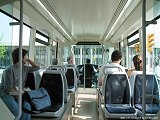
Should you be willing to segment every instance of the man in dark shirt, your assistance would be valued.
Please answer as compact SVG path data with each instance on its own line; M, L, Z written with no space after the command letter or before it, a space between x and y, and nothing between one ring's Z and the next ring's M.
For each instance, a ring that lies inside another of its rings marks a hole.
M86 64L84 66L86 67L82 67L80 71L81 71L83 75L82 76L82 80L84 77L84 73L85 75L85 83L86 87L91 87L92 86L92 82L94 78L94 74L95 75L97 71L96 70L92 64L90 64L90 59L86 59ZM83 83L83 82L82 81L82 83Z
M85 70L85 74L86 78L93 78L96 72L96 70L92 64L90 64L90 59L86 59ZM84 66L82 69L82 73L84 74Z

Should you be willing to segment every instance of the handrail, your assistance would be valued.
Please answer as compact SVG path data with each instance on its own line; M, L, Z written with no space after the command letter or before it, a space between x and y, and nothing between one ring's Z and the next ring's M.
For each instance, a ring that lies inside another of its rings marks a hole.
M107 74L106 71L106 69L111 68L117 68L120 72L124 72L120 66L108 64L109 65L106 65L103 69L103 73L106 74Z
M64 66L56 65L52 65L48 67L47 70L54 70L52 69L61 70L59 71L63 72L64 75L67 71L67 69L65 65Z
M15 120L19 120L21 116L22 112L22 47L23 33L23 0L20 0L20 28L19 33L20 31L19 38L19 65L20 63L19 68L20 68L19 71L19 75L20 73L19 78L19 91L18 106L19 104L18 109L18 114L15 119Z
M146 0L143 0L142 3L142 33L143 37L142 35L143 46L142 44L143 48L143 74L142 89L142 117L144 117L145 119L146 113L146 94L145 96L146 92Z

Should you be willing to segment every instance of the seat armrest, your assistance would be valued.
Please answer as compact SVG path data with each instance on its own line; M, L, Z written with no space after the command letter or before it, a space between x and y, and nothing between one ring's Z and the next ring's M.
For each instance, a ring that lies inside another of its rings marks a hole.
M146 94L146 98L153 98L158 99L158 95ZM142 99L142 96L141 97Z
M19 92L9 92L9 95L16 96L20 95L19 94Z

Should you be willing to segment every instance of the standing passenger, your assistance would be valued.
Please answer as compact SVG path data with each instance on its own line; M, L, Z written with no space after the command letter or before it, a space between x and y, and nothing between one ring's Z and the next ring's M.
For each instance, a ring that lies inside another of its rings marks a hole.
M85 70L85 75L87 78L91 77L89 78L93 78L93 77L97 71L94 66L90 63L90 59L86 59ZM84 67L82 67L80 71L82 71L83 75L84 73Z
M17 116L18 114L18 103L17 96L13 96L9 94L12 92L18 92L19 78L19 48L17 48L13 50L12 54L13 64L11 65L5 70L4 71L2 75L2 83L0 95L2 99L6 105L10 110L14 116ZM27 57L27 50L23 49L22 50L22 89L25 86L27 74L30 72L35 71L40 69L40 67L34 62L28 58ZM31 120L31 115L24 112L22 112L22 116L21 116L20 120ZM26 109L30 110L31 108L30 104L26 102L25 101L23 105ZM27 62L32 66L26 66L25 63Z
M82 80L82 84L84 80L84 75L85 77L85 83L86 87L91 87L93 83L94 79L94 77L97 71L94 66L90 63L90 59L87 58L86 60L86 64L79 70L82 72L82 78L83 76Z

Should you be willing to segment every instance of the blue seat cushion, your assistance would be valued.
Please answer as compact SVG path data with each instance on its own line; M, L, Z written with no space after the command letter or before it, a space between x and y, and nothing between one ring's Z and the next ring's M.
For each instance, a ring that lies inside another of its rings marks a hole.
M56 112L63 106L60 104L56 104L58 105L52 105L44 108L39 111L43 112Z
M157 104L146 104L146 113L151 113L155 114L160 110L160 106ZM138 110L142 111L142 104L135 104L135 108L140 109Z
M106 104L106 110L110 113L118 113L116 114L121 113L125 114L123 113L127 114L134 113L136 112L134 108L128 104Z

